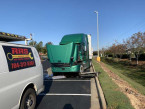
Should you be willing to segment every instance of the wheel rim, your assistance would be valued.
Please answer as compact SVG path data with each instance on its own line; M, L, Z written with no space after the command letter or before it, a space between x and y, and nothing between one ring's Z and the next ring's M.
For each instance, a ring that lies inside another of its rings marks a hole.
M26 98L25 103L25 107L26 109L30 109L34 104L34 96L31 94L29 94Z

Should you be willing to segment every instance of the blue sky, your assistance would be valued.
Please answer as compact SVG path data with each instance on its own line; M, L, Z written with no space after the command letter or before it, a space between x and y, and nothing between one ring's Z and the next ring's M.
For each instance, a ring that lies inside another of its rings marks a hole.
M139 31L144 32L145 26L145 0L5 0L1 0L0 3L1 4L0 9L0 31L28 36L31 33L33 33L33 37L37 42L42 41L45 43L50 41L54 44L59 44L60 41L64 34L81 33L92 34L92 44L95 51L97 48L97 23L96 15L94 12L95 10L99 11L99 28L100 44L100 48L110 46L116 39L120 42L135 33ZM23 43L25 42L20 42Z

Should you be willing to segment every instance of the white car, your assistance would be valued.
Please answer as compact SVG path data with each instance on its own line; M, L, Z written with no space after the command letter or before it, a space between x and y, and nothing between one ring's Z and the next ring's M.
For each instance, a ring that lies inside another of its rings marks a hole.
M43 79L43 71L42 66L39 55L38 56L37 50L33 47L28 46L24 45L14 44L4 42L0 42L0 109L19 109L17 108L24 109L34 109L36 104L36 95L37 95L44 90Z

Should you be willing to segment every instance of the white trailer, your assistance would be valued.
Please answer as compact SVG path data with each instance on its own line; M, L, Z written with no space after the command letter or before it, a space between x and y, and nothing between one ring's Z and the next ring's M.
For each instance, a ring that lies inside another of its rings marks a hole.
M93 54L93 50L91 42L91 35L87 35L88 39L89 47L89 59L92 60Z

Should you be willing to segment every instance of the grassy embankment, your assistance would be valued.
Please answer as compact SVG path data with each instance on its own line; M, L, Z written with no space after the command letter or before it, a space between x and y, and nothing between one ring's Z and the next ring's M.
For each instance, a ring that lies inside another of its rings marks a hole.
M101 72L99 75L99 80L105 96L107 103L107 105L108 109L133 109L133 108L130 103L129 99L120 91L118 86L114 83L108 75L95 60L94 58L93 62L94 66L96 70L96 71Z
M137 90L144 95L145 95L145 69L137 66L133 66L128 64L125 62L119 61L115 61L112 59L102 59L102 60L111 71L115 73L130 84L133 87Z

